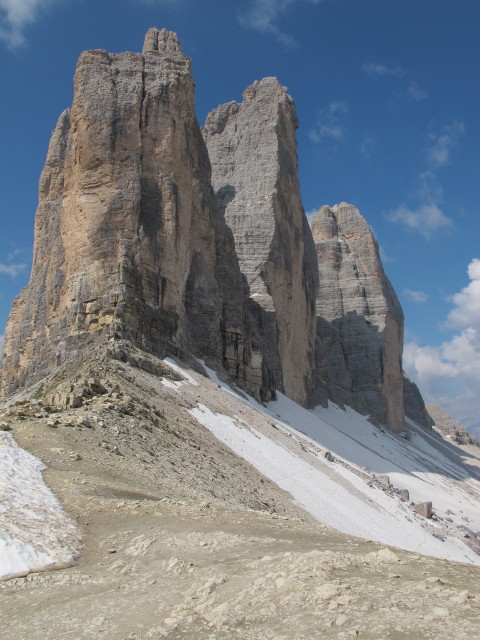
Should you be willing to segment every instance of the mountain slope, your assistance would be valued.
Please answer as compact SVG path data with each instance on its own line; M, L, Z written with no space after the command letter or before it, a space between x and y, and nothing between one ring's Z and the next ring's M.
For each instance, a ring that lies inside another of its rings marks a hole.
M234 638L308 638L315 634L335 638L355 631L372 640L390 633L399 638L475 637L480 629L475 613L478 568L378 546L370 538L389 535L399 545L468 562L479 559L455 534L454 524L478 525L478 513L469 502L478 491L478 480L464 481L459 450L470 465L475 458L432 435L429 442L412 427L412 439L421 438L415 447L401 438L377 429L357 414L332 407L307 411L283 397L265 407L222 382L209 370L212 381L182 364L151 357L125 344L107 356L99 350L91 363L74 363L13 399L2 411L18 442L48 463L46 480L78 523L84 546L74 567L2 582L2 613L8 608L3 638L55 639L72 633L77 638ZM425 522L371 475L386 472L399 489L408 481L413 499L433 498L435 511L441 518L448 507L447 494L464 503L453 508L455 522ZM207 419L223 429L222 439L235 438L268 463L262 474L223 444L198 422ZM369 536L370 541L339 533L317 522L299 506L308 506L308 498L318 507L316 517ZM271 464L304 493L291 495L266 477ZM355 442L359 427L365 444ZM327 446L335 461L323 458ZM439 473L448 459L448 476ZM448 537L443 543L431 533ZM288 468L278 455L288 456Z

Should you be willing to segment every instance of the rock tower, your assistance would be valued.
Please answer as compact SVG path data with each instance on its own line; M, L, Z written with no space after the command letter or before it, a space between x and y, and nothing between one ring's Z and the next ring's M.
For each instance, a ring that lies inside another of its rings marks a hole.
M148 31L142 53L111 54L101 49L83 52L77 64L73 105L61 115L52 137L40 181L31 281L14 302L5 333L3 358L0 367L0 395L5 395L78 357L87 359L99 346L131 343L149 353L201 359L261 401L273 399L276 389L307 407L330 400L351 407L396 432L404 428L404 413L426 427L432 424L417 388L402 374L403 312L382 267L376 242L364 218L354 206L343 204L322 208L313 218L313 237L303 209L300 192L295 132L298 122L293 100L276 78L267 77L246 88L242 102L225 103L209 113L202 133L194 111L194 85L190 61L184 54L175 33L154 28Z
M383 270L376 241L365 220L356 207L343 203L331 207L325 206L313 216L312 227L319 267L319 288L317 300L317 383L319 393L323 389L327 397L349 405L361 413L368 413L375 422L388 425L392 430L401 430L404 426L403 376L402 367L403 331L403 313L395 293Z
M314 379L315 301L318 284L318 274L314 247L301 199L298 177L297 148L295 134L298 122L293 100L275 78L267 77L245 89L242 103L231 102L220 106L209 114L203 129L212 165L212 179L218 206L233 233L239 264L250 289L250 307L262 328L263 348L272 364L276 387L298 402L306 405Z
M166 30L151 29L146 35L143 54L131 53L111 54L100 49L82 53L76 67L73 108L63 113L53 134L40 183L32 274L29 285L15 300L5 334L1 389L6 393L100 341L125 338L155 353L195 354L226 368L232 379L259 398L268 400L274 391L246 306L245 286L236 259L232 235L216 209L207 150L194 112L194 83L189 59L184 55L175 34Z

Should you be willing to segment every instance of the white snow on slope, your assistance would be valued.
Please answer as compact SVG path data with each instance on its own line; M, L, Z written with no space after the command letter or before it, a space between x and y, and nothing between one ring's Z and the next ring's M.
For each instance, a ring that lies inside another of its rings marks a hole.
M43 480L42 471L45 467L42 462L18 446L11 434L0 431L0 579L22 575L47 568L67 565L75 559L79 544L79 537L75 525L63 510L59 502Z
M198 382L182 367L177 362L172 359L167 357L163 360L166 364L180 375L189 383L194 386L198 386Z
M480 530L480 485L478 473L465 467L456 449L434 434L411 424L411 441L376 428L363 416L350 409L344 411L335 405L308 411L279 393L277 400L264 407L250 398L245 399L229 390L230 416L215 412L200 403L190 413L226 445L286 491L290 492L294 500L322 523L344 532L426 555L480 565L480 557L462 542L457 526L463 525L474 531ZM408 504L366 482L375 475L388 475L393 486L400 489L408 489L413 502L431 501L441 521L426 520L416 515ZM255 421L254 427L234 413L242 403L256 410L270 421ZM228 390L213 371L207 369L211 380ZM330 462L323 456L328 449L335 457L335 462Z
M167 358L166 363L182 375L184 381L171 384L176 392L193 384L197 398L205 384L222 396L222 413L199 402L190 413L235 452L292 495L293 499L321 522L346 533L376 540L383 543L432 556L480 565L480 558L458 538L457 526L465 526L474 531L480 531L480 489L478 457L443 440L440 436L410 423L411 440L407 441L395 435L376 428L364 417L349 409L345 411L334 405L309 411L278 393L278 400L264 407L251 398L235 391L203 364L212 382L208 382L196 373L192 375L172 360ZM11 434L0 432L0 579L71 563L77 554L79 541L76 528L42 478L43 464L16 444ZM409 505L366 482L376 474L387 474L394 487L409 490L413 502L431 501L441 522L427 521L415 515ZM324 456L326 450L333 452L335 462L327 461Z

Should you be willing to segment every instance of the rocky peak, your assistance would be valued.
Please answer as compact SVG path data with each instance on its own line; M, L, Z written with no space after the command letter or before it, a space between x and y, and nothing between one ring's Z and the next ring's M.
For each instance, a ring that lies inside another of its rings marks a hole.
M324 206L313 216L312 227L319 268L319 287L317 299L317 371L319 389L326 383L328 396L338 402L348 404L362 413L369 413L374 420L395 430L401 430L404 424L403 377L401 364L403 345L403 313L394 291L383 270L377 243L364 218L353 204L342 203L332 207Z
M294 102L277 78L266 77L246 88L241 104L231 100L209 113L202 134L194 112L194 82L189 58L184 55L175 33L153 28L146 35L143 53L111 54L101 49L82 53L77 64L73 105L61 115L52 137L41 179L35 225L34 259L30 283L14 302L5 333L4 350L0 373L0 393L8 393L79 354L88 354L98 346L117 341L131 343L148 353L201 358L259 399L270 400L277 388L304 406L330 400L349 405L395 431L403 428L404 404L410 417L428 426L430 421L417 387L402 377L403 313L383 270L376 240L358 209L346 203L323 208L314 216L311 231L301 202L295 133L298 123Z
M176 33L163 29L152 28L146 33L143 49L143 55L146 72L150 68L154 68L158 77L171 82L175 80L175 76L182 75L191 75L191 60L187 57L184 54Z
M318 277L313 243L302 205L298 180L297 153L295 133L298 123L294 104L286 89L274 78L269 77L254 83L245 90L243 103L230 102L220 106L208 115L203 131L212 164L212 181L219 208L233 233L240 266L250 289L250 307L262 328L263 352L272 364L276 387L297 401L306 404L313 379L315 326L314 307Z
M208 154L194 113L194 84L189 61L183 54L175 33L151 28L145 40L144 54L130 53L110 54L99 49L81 54L76 71L73 107L62 115L53 136L42 177L36 221L34 261L30 283L14 303L6 331L0 390L8 392L59 364L101 342L126 339L153 353L201 356L218 368L224 367L235 381L261 399L269 399L272 389L247 311L243 280L235 256L233 238L217 212L211 184Z
M147 32L144 40L143 55L154 52L162 53L175 56L184 57L182 48L180 44L176 33L168 30L164 28L160 30L156 27L152 27Z
M461 445L479 445L475 438L470 435L464 426L454 420L445 410L438 406L430 403L429 402L426 406L436 430L451 441Z
M379 253L378 245L365 219L356 207L345 202L331 207L322 207L312 218L312 232L317 248L317 256L319 263L320 289L324 291L317 296L317 313L330 321L349 313L358 313L377 325L381 331L384 327L387 314L396 318L403 327L403 313L395 293L384 272Z

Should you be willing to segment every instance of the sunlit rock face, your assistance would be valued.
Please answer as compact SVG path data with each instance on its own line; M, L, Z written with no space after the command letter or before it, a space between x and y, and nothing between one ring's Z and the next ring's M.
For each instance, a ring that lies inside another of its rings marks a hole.
M39 189L39 204L36 216L34 256L30 283L14 302L5 335L1 388L5 393L67 359L74 353L100 341L127 338L154 352L179 354L192 353L226 369L232 379L262 400L270 398L273 391L272 377L264 366L262 354L246 309L245 286L236 259L232 235L215 206L208 155L194 112L194 85L189 58L185 57L175 34L166 30L149 29L142 53L111 54L101 49L82 53L76 68L73 108L63 113L53 134Z
M374 422L396 431L404 429L404 414L427 427L432 424L417 388L402 374L403 312L382 267L376 242L364 218L354 206L344 203L319 210L309 227L301 201L295 132L298 122L293 100L275 78L264 78L246 89L241 103L229 102L211 111L201 132L194 111L194 83L190 65L173 31L149 29L142 53L111 54L103 50L85 51L77 63L73 106L62 114L53 133L39 187L31 281L14 302L6 329L0 373L0 395L6 395L79 355L88 359L98 345L127 341L149 353L201 359L262 402L274 397L276 388L306 407L331 400L369 415Z
M298 123L293 100L275 78L265 78L245 89L242 103L231 102L221 105L208 115L203 131L212 164L212 180L219 207L233 233L240 266L250 290L250 306L261 327L263 352L272 364L276 387L298 402L307 405L314 378L315 304L318 276L314 245L302 205L298 176L296 130Z

